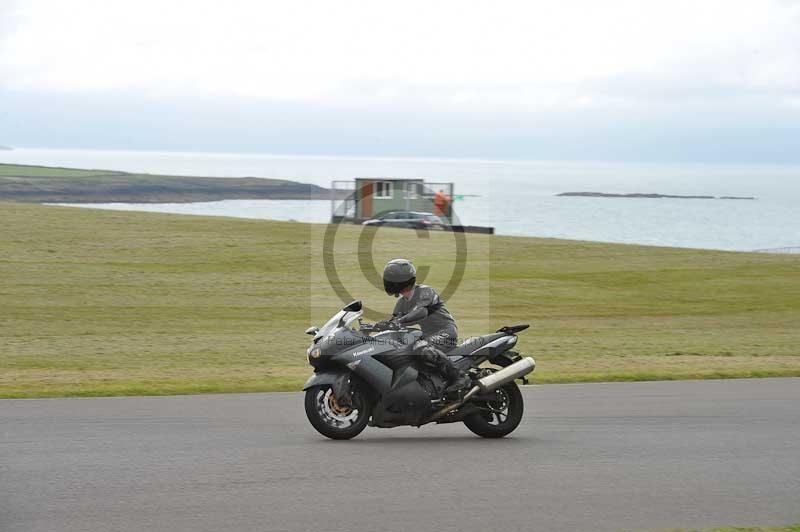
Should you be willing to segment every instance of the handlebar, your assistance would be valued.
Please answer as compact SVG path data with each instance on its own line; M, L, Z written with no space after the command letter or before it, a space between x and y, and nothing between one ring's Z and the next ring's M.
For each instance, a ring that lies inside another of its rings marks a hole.
M373 324L361 322L360 326L360 330L364 332L373 332L394 331L398 331L404 329L401 325L394 321L390 321L386 322L382 322L389 325L387 328L379 323L375 323Z

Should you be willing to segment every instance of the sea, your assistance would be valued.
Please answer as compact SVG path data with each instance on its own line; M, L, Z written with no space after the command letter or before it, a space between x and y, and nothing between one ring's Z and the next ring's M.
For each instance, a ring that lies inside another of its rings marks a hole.
M356 177L423 178L429 182L454 182L454 208L461 224L494 227L497 234L738 251L800 252L800 165L594 162L327 156L298 156L258 154L34 149L0 150L0 162L192 176L282 178L329 187L334 180L351 180ZM210 202L174 204L91 204L96 208L325 223L329 222L332 208L329 200L227 200ZM556 194L576 191L686 195L755 197L755 200L562 197Z

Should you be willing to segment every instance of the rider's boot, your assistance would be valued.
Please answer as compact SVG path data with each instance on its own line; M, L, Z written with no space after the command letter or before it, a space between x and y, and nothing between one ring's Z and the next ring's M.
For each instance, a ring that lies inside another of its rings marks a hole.
M468 374L455 367L448 359L449 367L444 371L449 383L445 390L448 395L463 391L471 386L471 380Z
M456 393L466 389L471 385L471 379L467 374L456 367L446 355L446 354L431 345L427 345L423 350L422 355L432 362L447 380L447 386L445 391L448 395Z

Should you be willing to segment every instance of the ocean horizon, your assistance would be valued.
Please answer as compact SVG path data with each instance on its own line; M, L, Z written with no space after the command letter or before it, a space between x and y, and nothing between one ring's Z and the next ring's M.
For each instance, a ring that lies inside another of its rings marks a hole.
M800 165L681 163L654 163L498 160L482 159L310 156L146 151L63 150L19 148L0 152L0 162L9 163L214 177L255 177L288 179L329 187L334 180L348 180L357 177L421 177L430 182L453 182L458 199L453 206L461 223L495 227L497 234L679 247L747 251L800 247ZM95 204L91 207L326 223L330 218L330 203L323 200L226 200L186 204ZM612 193L652 193L676 195L753 196L756 200L560 197L559 193L577 191Z

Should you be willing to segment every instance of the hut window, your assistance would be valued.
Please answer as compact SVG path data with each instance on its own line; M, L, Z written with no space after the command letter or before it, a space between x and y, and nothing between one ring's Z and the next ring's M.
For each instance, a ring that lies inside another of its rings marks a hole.
M375 187L375 191L374 198L393 198L393 183L388 181L383 182L376 182Z

